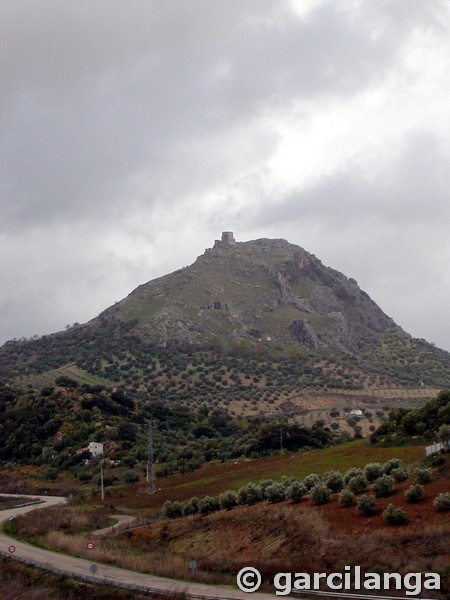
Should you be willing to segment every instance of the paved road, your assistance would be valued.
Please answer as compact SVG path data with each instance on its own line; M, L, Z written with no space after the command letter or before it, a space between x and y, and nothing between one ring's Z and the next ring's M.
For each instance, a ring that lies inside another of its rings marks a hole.
M125 584L125 586L139 586L156 591L182 593L192 597L200 597L217 600L272 600L279 597L274 594L267 594L258 592L246 594L237 589L226 587L179 581L171 579L140 573L96 563L92 561L74 557L45 550L0 534L0 552L7 553L11 546L15 547L14 557L40 563L40 566L51 570L55 569L73 576L79 576L92 579L91 567L95 563L98 569L94 579L99 583L103 582L111 584ZM67 503L67 499L63 497L14 495L0 493L0 496L27 498L31 504L10 509L0 511L0 524L11 517L44 507ZM332 598L350 598L354 600L399 600L398 597L354 594L334 592L326 594L316 591L309 591L308 595L315 594ZM288 600L301 600L299 596L282 596ZM121 516L122 521L130 517ZM422 597L415 600L424 600Z
M272 600L276 595L260 593L245 594L239 590L230 588L189 582L184 582L156 576L144 574L101 564L97 564L98 570L95 577L99 582L132 584L168 592L182 592L191 596L203 596L209 598L240 600ZM14 539L0 533L0 551L7 552L10 546L15 546L14 556L41 563L49 568L56 568L70 575L92 577L90 567L94 565L92 561L52 552ZM41 503L0 511L0 523L12 517L47 506L52 506L67 503L66 499L62 497L42 496L31 496L29 501L38 499ZM19 497L18 495L2 494L1 495ZM21 494L19 498L26 498Z
M113 525L102 529L97 530L92 533L93 536L97 536L99 537L107 535L132 526L136 520L137 522L136 517L128 515L111 515L111 519L115 520L117 522Z

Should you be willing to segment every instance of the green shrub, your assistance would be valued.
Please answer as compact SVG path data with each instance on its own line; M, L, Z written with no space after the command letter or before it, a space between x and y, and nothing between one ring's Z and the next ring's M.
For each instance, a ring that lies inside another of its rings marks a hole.
M221 509L229 510L237 505L237 493L231 490L228 490L219 495L219 504Z
M313 487L310 493L311 499L314 504L322 504L326 503L330 501L330 491L328 487L323 483L319 483Z
M436 455L432 458L431 463L431 465L434 467L440 466L444 464L445 464L446 461L444 456L440 455Z
M353 467L353 468L349 469L344 475L344 481L345 485L348 485L349 481L354 477L359 476L361 476L365 478L363 469Z
M338 499L339 504L344 507L346 507L354 505L356 501L355 496L355 494L349 489L345 489L340 492Z
M385 497L390 495L393 491L393 481L391 477L386 475L384 475L373 482L372 488L375 493L376 497Z
M87 471L81 471L77 476L79 481L83 483L85 483L91 481L93 476L91 472Z
M217 499L209 496L204 496L199 502L199 513L202 515L206 515L219 509L220 505Z
M401 467L393 469L390 473L390 477L391 476L397 484L398 483L405 481L408 477L408 473L405 468Z
M416 479L419 484L424 484L430 482L432 478L432 470L429 468L419 468L416 470L415 477Z
M402 467L402 463L400 459L394 458L388 461L383 465L384 469L384 473L387 475L391 474L392 470Z
M309 475L304 478L303 482L307 489L309 491L317 485L321 483L321 478L316 474L314 473Z
M403 509L399 508L395 508L393 504L389 504L383 513L383 517L392 525L401 525L406 523L407 521L406 513Z
M418 503L423 499L424 495L424 487L420 484L412 484L409 488L405 493L405 498L408 503Z
M293 483L296 482L300 482L300 480L298 477L292 476L282 476L280 483L282 484L285 490Z
M450 511L450 492L445 492L447 493L442 493L438 495L435 499L433 503L434 507L438 509L441 512L445 512Z
M182 504L178 501L166 501L163 507L163 516L167 518L177 518L182 516Z
M197 497L193 497L189 499L188 499L182 503L182 508L183 516L186 516L198 513L199 511L199 500Z
M332 471L325 474L323 478L323 481L328 488L333 492L337 492L341 491L344 486L344 482L342 474L338 471Z
M380 463L370 463L365 466L364 471L365 476L368 482L372 482L381 477L384 473L384 466Z
M358 494L366 490L368 482L364 475L362 473L354 476L350 479L348 483L348 487L353 493Z
M376 498L372 495L363 495L358 498L357 503L357 508L360 513L366 516L372 515L376 513L377 509Z
M265 496L265 491L267 488L268 487L274 484L276 482L272 479L265 479L260 481L259 480L258 486L261 491L263 495L264 498Z
M295 481L287 488L286 493L286 497L290 499L295 503L300 501L307 492L306 486L300 481Z
M58 469L50 467L44 471L44 479L50 481L54 481L57 479L58 475Z
M239 505L252 505L263 500L263 495L259 487L252 483L248 483L248 484L240 488L237 495L237 501Z
M124 481L129 484L139 483L139 475L133 470L126 470L124 474Z
M285 500L285 491L284 486L280 483L274 483L267 487L265 491L265 498L271 503L277 503Z

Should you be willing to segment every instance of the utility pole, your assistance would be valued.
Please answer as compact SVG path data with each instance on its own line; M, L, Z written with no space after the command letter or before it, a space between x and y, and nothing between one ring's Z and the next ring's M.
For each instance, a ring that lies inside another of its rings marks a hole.
M103 458L100 462L101 468L101 472L100 476L101 482L101 498L103 502L104 500L104 489L103 470Z
M147 476L148 488L147 493L152 495L155 491L155 480L153 450L153 441L152 424L150 420L148 423L148 445Z
M279 431L280 435L280 448L282 451L283 447L283 430L281 426L280 427Z

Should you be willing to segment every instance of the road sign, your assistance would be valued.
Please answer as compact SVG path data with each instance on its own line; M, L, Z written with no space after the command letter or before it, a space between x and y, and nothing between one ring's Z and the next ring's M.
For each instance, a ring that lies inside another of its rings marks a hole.
M94 543L92 542L88 542L87 545L87 549L89 550L93 550L94 548Z
M188 564L189 568L193 571L196 569L197 565L197 564L196 560L192 559L193 560L190 560Z
M16 549L14 545L10 545L8 549L11 554L13 554L14 553Z

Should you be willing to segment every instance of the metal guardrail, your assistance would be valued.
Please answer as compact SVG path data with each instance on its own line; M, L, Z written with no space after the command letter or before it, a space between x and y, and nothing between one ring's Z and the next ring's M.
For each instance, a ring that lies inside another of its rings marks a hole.
M196 600L236 600L236 597L218 596L214 596L203 594L194 594L189 592L186 588L178 590L167 590L167 589L124 582L119 580L109 579L106 576L100 577L92 575L86 575L60 569L48 563L44 563L25 557L14 556L8 552L0 550L0 555L9 559L30 565L57 574L70 576L94 584L103 584L145 593L146 594L153 593L168 596L179 596ZM340 593L315 590L306 590L301 594L305 598L312 595L321 596L327 598L343 598L359 600L363 599L372 600L404 600L404 597L400 596L394 597L390 596L370 595L364 595L352 593ZM299 592L291 591L295 596L299 596ZM415 597L415 600L426 600L420 597Z
M190 598L194 600L236 600L236 598L222 596L200 595L191 593L185 589L175 590L167 590L167 589L124 582L117 580L109 579L105 576L102 577L90 575L84 575L80 573L74 573L70 571L63 570L48 563L44 563L25 557L14 556L11 553L0 550L0 555L15 561L23 563L48 571L61 575L67 575L91 583L98 584L102 583L108 585L146 593L155 593L168 596L175 596L179 595L185 598Z

